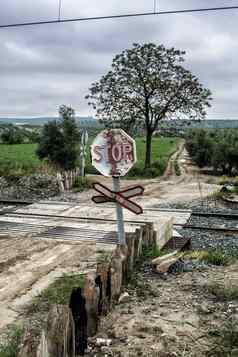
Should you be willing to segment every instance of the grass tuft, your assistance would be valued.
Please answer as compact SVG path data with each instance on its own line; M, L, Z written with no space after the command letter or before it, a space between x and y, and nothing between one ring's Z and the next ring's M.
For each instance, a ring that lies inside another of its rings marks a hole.
M230 254L220 249L217 249L213 250L206 250L208 251L203 250L199 250L190 252L185 254L185 256L191 259L194 259L205 262L207 264L209 264L217 266L225 266L231 263L232 261L235 257L234 257L231 252Z
M218 283L213 283L207 286L209 293L210 293L215 296L218 301L224 302L229 301L238 300L238 286L230 285L232 284L222 285Z
M209 332L210 335L215 337L215 341L214 345L207 353L208 357L238 357L238 322L237 315L231 315L224 323L224 325L216 329L211 329Z
M70 299L73 288L83 288L85 281L85 276L82 274L73 275L65 274L60 278L53 283L46 289L33 299L31 305L27 308L27 312L31 314L32 313L36 313L40 311L44 311L49 310L49 306L53 304L69 304Z
M161 252L161 250L156 246L152 246L154 247L148 247L150 248L144 247L142 253L142 257L143 261L145 259L153 259L165 254L165 252Z
M90 189L92 187L91 183L87 180L88 179L84 177L84 178L79 177L79 179L78 177L74 183L73 188L74 193L75 192L79 192L83 191L87 189Z
M23 328L16 325L10 325L7 330L4 334L0 343L0 357L16 357L18 356L19 348L22 338L24 332Z

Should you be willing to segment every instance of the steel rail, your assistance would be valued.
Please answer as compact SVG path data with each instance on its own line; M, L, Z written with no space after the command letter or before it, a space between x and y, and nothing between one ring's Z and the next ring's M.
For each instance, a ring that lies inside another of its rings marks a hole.
M36 202L26 200L8 199L1 199L0 197L0 204L6 204L21 205L29 205L34 203Z
M238 233L238 228L234 227L216 227L202 226L184 225L183 224L182 228L187 229L203 230L214 231L222 232L227 233Z
M11 212L10 210L9 215L10 216L17 216L22 217L20 216L29 217L49 218L53 218L70 219L68 220L73 219L85 221L85 220L92 221L107 222L111 222L116 223L117 221L116 219L102 218L95 217L75 216L65 216L61 215L43 214L36 213L16 212ZM124 220L125 223L135 224L136 225L140 224L147 225L145 224L150 224L151 222L136 220ZM4 213L7 214L7 212Z
M217 217L229 219L238 219L238 213L233 214L229 213L222 213L206 212L195 211L190 214L193 216L210 217Z

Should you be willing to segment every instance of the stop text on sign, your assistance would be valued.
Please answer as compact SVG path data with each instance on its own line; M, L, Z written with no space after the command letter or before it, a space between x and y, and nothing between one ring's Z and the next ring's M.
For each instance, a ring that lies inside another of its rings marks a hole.
M121 161L130 162L134 160L133 146L129 143L116 143L113 145L103 145L101 146L95 145L93 149L94 155L94 160L98 163L102 161L105 161L106 163L119 162Z

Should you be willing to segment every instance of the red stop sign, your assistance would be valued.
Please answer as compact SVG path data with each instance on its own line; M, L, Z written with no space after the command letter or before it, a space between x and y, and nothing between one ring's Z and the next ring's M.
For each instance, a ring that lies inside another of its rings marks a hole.
M134 140L126 133L121 129L107 129L98 134L92 144L91 149L92 164L99 172L105 176L124 176L130 169L136 161L136 145Z

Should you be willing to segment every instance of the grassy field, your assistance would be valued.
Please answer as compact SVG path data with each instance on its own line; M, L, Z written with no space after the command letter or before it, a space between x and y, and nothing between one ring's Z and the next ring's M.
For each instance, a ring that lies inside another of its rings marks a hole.
M31 173L38 169L41 164L35 153L36 147L37 149L37 144L18 144L14 145L0 144L0 175L5 176L3 175L20 174Z
M32 173L41 168L42 164L35 153L38 144L24 144L12 145L0 144L0 175L5 176L3 175L20 174L18 175ZM135 166L130 170L130 176L146 176L151 177L158 176L163 173L170 155L176 150L180 139L176 138L160 138L154 137L152 144L152 167L145 172L144 170L145 148L145 143L144 138L136 138L137 150L137 158L138 160ZM87 173L96 173L96 170L91 166L89 152L89 146L86 164L87 165L86 170Z
M167 163L167 162L169 158L176 150L181 139L177 138L159 137L154 137L152 143L152 167L155 163L163 161ZM145 152L145 139L143 138L138 138L136 139L137 149L137 156L138 160L136 166L142 169L144 168Z
M168 137L154 137L152 141L152 165L150 169L145 170L144 168L145 152L146 148L145 139L141 137L136 138L137 158L137 162L132 169L128 173L127 177L156 177L162 175L165 170L168 161L171 155L176 151L181 140L180 138ZM86 172L91 173L97 173L96 169L91 166L90 160L88 154L86 163L87 167L86 168Z

